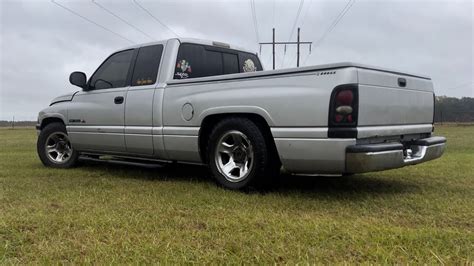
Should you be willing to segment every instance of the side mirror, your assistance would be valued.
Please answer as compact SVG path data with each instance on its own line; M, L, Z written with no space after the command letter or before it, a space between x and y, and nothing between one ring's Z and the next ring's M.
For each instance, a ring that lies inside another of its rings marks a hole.
M87 87L86 74L82 72L73 72L72 74L71 72L69 79L70 83L77 86L82 88L83 90L87 90Z

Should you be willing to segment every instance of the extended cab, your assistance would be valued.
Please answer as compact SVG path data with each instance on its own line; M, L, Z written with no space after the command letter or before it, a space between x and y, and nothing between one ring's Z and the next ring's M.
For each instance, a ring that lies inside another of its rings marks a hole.
M215 179L224 187L238 189L254 184L263 184L279 173L281 166L290 173L346 174L385 170L421 163L441 157L445 148L445 137L433 137L434 95L432 81L427 77L351 63L343 63L268 71L264 71L256 54L223 43L185 39L171 39L166 41L140 45L118 51L107 58L89 79L81 72L71 73L70 82L80 87L79 91L56 98L48 107L40 112L37 127L39 134L37 148L40 159L47 166L68 168L75 165L78 159L101 160L107 158L117 162L136 164L154 164L168 162L196 163L209 165Z

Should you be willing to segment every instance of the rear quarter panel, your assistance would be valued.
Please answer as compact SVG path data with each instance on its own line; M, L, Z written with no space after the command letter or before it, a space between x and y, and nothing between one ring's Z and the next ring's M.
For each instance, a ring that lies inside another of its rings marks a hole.
M163 120L165 126L199 126L204 118L208 115L216 113L232 113L237 112L261 114L271 127L322 127L327 126L329 99L333 88L342 83L357 83L357 77L353 68L333 70L334 74L321 75L324 71L287 75L221 81L217 82L210 82L169 85L165 90ZM184 120L181 114L182 106L187 103L193 104L194 110L194 117L189 121Z

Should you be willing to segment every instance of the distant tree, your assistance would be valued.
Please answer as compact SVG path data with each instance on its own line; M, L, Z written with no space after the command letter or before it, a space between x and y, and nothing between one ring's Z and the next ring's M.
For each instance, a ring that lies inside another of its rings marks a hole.
M462 99L452 97L442 96L437 96L435 103L435 122L474 122L474 98L466 97L460 98Z
M36 125L36 121L15 121L14 123L15 127L32 127ZM0 127L12 127L12 121L2 120L0 120Z

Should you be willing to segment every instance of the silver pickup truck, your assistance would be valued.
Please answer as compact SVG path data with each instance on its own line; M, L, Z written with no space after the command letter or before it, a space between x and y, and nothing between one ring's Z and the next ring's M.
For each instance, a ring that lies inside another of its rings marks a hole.
M239 189L252 185L268 184L273 176L278 175L282 166L289 173L322 174L349 174L385 170L421 163L440 157L444 153L446 139L442 137L433 137L434 95L432 81L427 77L352 63L342 63L267 71L263 71L262 66L256 54L224 43L189 39L171 39L164 41L134 46L115 52L105 60L88 80L83 72L75 72L70 75L70 82L83 90L55 98L48 107L39 113L37 151L44 166L66 168L74 166L79 159L108 160L114 162L145 165L172 162L195 163L208 165L216 181L226 188Z

